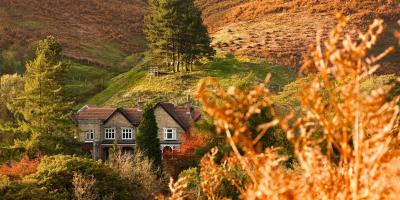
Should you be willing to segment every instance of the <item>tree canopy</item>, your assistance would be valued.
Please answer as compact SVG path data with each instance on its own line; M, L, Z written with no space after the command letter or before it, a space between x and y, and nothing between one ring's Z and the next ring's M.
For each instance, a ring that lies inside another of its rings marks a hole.
M64 79L67 66L61 59L61 47L54 37L50 36L38 43L35 59L27 63L25 72L23 76L24 84L17 99L11 106L17 121L12 128L8 128L9 132L13 132L14 138L16 141L13 147L26 150L31 155L41 152L52 154L55 153L62 153L76 151L72 148L75 141L73 138L75 129L70 118L72 110L72 103L65 97L64 86ZM7 132L4 128L1 132Z
M216 53L210 45L211 40L208 34L207 29L204 25L201 17L202 13L194 4L193 0L149 0L149 13L146 17L145 22L145 32L149 48L153 56L161 60L169 66L169 68L175 72L182 70L191 71L191 68L195 61L203 57L211 57Z

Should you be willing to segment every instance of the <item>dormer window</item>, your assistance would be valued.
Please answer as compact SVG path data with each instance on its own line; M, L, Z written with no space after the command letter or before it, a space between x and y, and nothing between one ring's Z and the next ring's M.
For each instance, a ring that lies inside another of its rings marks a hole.
M115 128L107 128L103 129L105 130L105 139L108 140L115 139Z
M94 130L92 129L88 130L86 130L85 133L85 142L93 142L94 138Z
M132 140L133 138L133 129L131 128L123 128L121 129L122 135L122 139L125 140Z
M176 128L165 128L163 129L164 131L164 140L176 140Z

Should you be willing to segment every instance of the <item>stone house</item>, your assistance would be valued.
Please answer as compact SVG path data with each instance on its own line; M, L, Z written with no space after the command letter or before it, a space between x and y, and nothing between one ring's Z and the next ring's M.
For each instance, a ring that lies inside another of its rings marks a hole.
M135 148L135 134L139 125L142 113L142 109L124 108L104 108L87 105L80 109L74 116L74 120L81 131L78 138L83 144L83 149L91 153L94 159L108 159L110 149L115 143L121 153L126 153L133 152ZM155 116L158 128L158 137L160 141L160 149L163 151L179 150L183 135L190 133L191 124L200 118L200 113L188 105L184 106L178 106L168 103L159 103L155 105Z

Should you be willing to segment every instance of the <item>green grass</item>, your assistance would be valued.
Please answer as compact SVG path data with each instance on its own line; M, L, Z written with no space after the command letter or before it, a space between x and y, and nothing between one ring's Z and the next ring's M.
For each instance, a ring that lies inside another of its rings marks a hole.
M109 66L114 66L116 65L123 60L127 56L128 56L126 53L121 50L122 49L119 44L111 42L107 43L100 43L90 44L90 47L84 49L92 57L96 58L99 62Z
M87 99L101 91L105 88L105 83L114 75L103 68L93 66L89 66L67 61L71 65L67 72L66 82L66 86L67 94L74 98L74 99L78 104L87 101Z
M135 53L129 53L124 49L122 45L116 42L106 41L100 41L94 42L89 40L88 43L84 45L83 51L91 58L98 62L107 66L111 67L110 70L114 71L119 73L128 71L130 69L135 65L141 60L143 56L143 52ZM126 39L132 44L134 44L137 48L142 50L146 49L146 42L144 36L140 35L134 35Z
M194 71L190 73L169 73L156 78L148 75L146 70L135 68L128 72L119 75L111 79L107 84L107 88L92 98L86 103L102 106L114 106L135 107L139 98L146 102L168 101L179 104L184 102L187 95L193 92L200 79L207 77L213 77L219 80L222 86L227 87L232 85L240 87L249 87L262 82L268 73L272 74L271 86L277 86L282 87L296 79L296 73L278 65L273 64L260 60L252 60L244 58L238 58L231 56L223 57L219 56L214 61L196 66Z
M219 79L222 85L227 86L232 85L232 83L239 83L240 87L240 81L244 78L251 78L255 82L260 82L264 80L267 74L271 74L271 78L270 85L277 86L283 86L293 81L296 77L296 73L276 64L266 62L263 60L251 59L240 57L236 57L229 55L224 58L218 57L215 61L198 67L199 70L204 71L210 76Z
M132 69L131 71L121 74L111 79L108 83L106 89L96 95L91 99L87 102L90 104L102 105L106 105L109 101L111 98L119 96L131 86L136 84L136 82L137 82L145 77L145 71L143 71L139 69Z

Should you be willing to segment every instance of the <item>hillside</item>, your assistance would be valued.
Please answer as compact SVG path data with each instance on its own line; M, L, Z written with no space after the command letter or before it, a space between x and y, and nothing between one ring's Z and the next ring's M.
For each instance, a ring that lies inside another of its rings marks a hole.
M146 47L143 32L143 20L147 7L147 0L77 0L72 3L68 0L1 0L0 5L0 49L2 54L13 52L21 67L30 56L34 42L48 35L54 35L61 42L66 59L73 63L67 87L73 96L78 96L78 101L83 102L95 95L89 102L101 105L132 105L140 95L146 99L171 99L176 102L182 101L188 91L193 89L197 81L208 75L218 77L227 83L244 79L244 81L263 78L267 72L274 72L274 78L283 80L275 85L283 86L293 79L294 70L280 69L282 65L297 68L302 59L301 55L306 52L308 46L314 43L318 31L324 39L335 24L335 11L339 10L351 17L350 27L364 28L375 18L383 18L389 24L378 50L395 43L391 36L393 31L397 27L395 20L400 18L400 0L384 1L366 0L362 1L318 0L320 1L288 0L196 0L196 4L203 10L203 18L212 36L214 48L226 54L243 55L249 57L260 57L278 65L255 62L243 62L231 58L223 59L219 58L214 62L199 66L197 70L189 75L167 75L157 78L157 83L146 75L146 66L140 66ZM399 52L386 59L384 73L399 73L397 67L400 62L400 53ZM289 78L285 77L290 72Z
M146 10L146 0L109 0L105 1L99 0L56 0L1 0L0 5L0 49L6 48L12 44L18 43L19 45L26 46L49 35L55 36L60 42L64 49L64 55L69 58L81 62L114 68L121 67L126 67L132 59L132 54L145 51L145 41L142 33L143 25L143 17Z
M350 25L364 28L375 18L384 18L389 25L385 36L390 36L396 26L395 21L400 18L400 0L379 1L373 0L354 1L334 0L309 0L196 0L196 4L203 10L204 21L213 37L215 48L225 52L240 55L263 57L291 67L297 67L302 55L310 44L314 44L317 32L321 32L323 39L335 24L335 12L339 11L351 16ZM82 63L100 66L106 66L115 71L124 71L130 68L141 57L140 53L145 51L145 42L143 32L143 18L147 9L147 0L141 0L77 0L72 3L68 0L1 0L0 5L0 45L0 50L16 43L21 43L25 46L48 35L54 35L60 40L64 48L64 54L69 58ZM392 37L386 37L385 41L381 43L381 48L393 43ZM398 63L400 58L398 53L392 57L391 63Z
M239 55L247 55L267 58L288 66L296 67L302 59L302 55L307 49L310 44L315 44L317 33L321 33L322 39L326 38L329 32L336 24L335 13L339 11L350 17L349 24L349 28L357 28L366 29L367 25L375 18L381 18L385 20L388 26L384 35L383 39L378 47L380 50L390 45L396 44L392 34L398 27L395 22L400 18L400 1L396 0L390 1L383 1L369 0L357 1L323 0L315 1L293 0L218 0L198 0L197 3L202 8L205 22L214 38L214 45L216 49ZM387 59L384 70L386 73L391 72L399 72L395 68L400 61L400 53L398 52Z
M148 63L143 63L141 68L135 68L130 71L117 76L108 81L105 90L99 93L86 103L104 106L113 106L117 107L124 106L131 107L136 106L139 99L145 102L160 101L170 101L178 104L183 103L186 99L187 95L193 92L199 80L205 77L213 77L219 80L223 86L234 85L240 87L249 87L262 82L267 74L271 72L272 78L269 86L274 91L279 91L287 84L296 79L296 72L289 70L278 65L269 63L262 60L257 60L240 57L235 57L231 55L219 55L214 61L196 66L193 72L181 74L179 73L165 73L158 77L154 77L148 74L144 69Z

